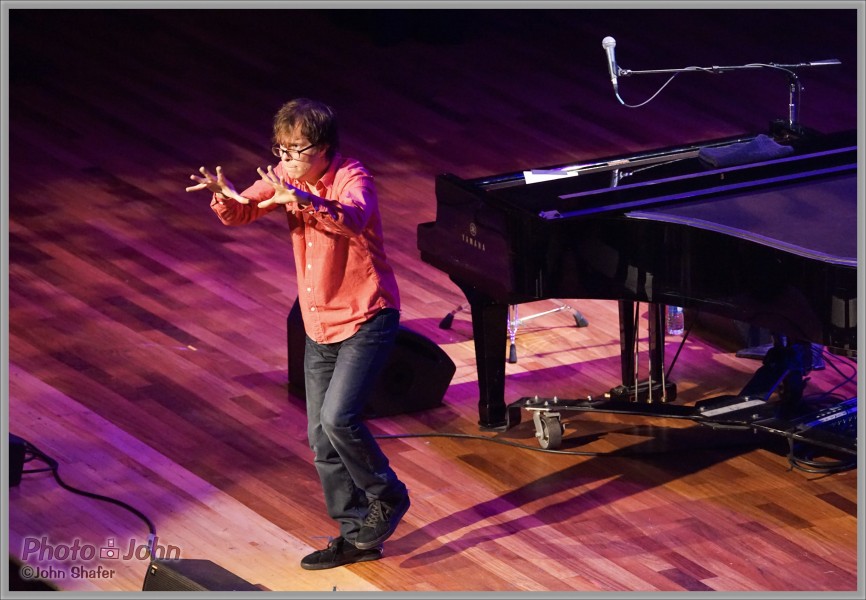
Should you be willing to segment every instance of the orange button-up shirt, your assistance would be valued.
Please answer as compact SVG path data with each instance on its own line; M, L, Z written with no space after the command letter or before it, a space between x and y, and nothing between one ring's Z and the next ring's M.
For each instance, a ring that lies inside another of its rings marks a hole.
M311 206L299 210L294 204L280 205L258 208L257 203L274 196L274 188L260 178L240 194L251 201L244 205L230 198L221 204L214 196L210 206L224 224L232 226L250 223L281 206L285 207L289 224L298 284L298 298L307 335L318 343L340 342L352 336L362 323L384 308L400 308L399 290L393 270L387 261L377 195L373 177L360 162L337 154L323 176L313 185L286 177L281 163L274 169L277 175L285 177L290 184L313 195Z

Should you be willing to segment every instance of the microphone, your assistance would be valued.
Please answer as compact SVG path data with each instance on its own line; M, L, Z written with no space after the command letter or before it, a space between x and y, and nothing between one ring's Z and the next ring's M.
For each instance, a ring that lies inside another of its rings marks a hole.
M612 84L616 93L618 90L618 84L617 77L619 69L616 63L614 49L616 42L614 38L609 35L602 40L602 45L606 53L608 62L608 66Z

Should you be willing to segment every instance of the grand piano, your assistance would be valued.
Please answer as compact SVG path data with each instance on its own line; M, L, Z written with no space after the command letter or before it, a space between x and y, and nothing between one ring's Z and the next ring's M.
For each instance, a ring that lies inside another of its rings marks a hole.
M556 444L556 426L544 416L555 408L536 397L506 406L504 349L509 305L550 298L619 300L622 382L597 400L574 401L571 407L699 418L705 413L733 423L740 413L749 413L751 425L765 421L778 430L780 413L794 414L803 388L803 375L811 369L811 344L820 344L835 353L856 357L857 247L857 132L821 133L772 127L765 133L731 137L472 179L445 172L436 178L437 219L417 226L417 245L422 260L448 274L470 303L479 385L479 425L482 430L503 430L519 422L518 408L545 408L533 414L543 439ZM682 306L745 322L772 332L775 342L750 383L737 396L721 398L712 406L674 406L675 384L664 377L664 306ZM636 379L635 353L638 303L648 304L650 368L645 379ZM783 407L761 410L772 393L782 390ZM769 139L772 148L785 149L784 155L763 155L757 142ZM845 406L846 416L856 411L856 399ZM800 426L815 416L797 413Z

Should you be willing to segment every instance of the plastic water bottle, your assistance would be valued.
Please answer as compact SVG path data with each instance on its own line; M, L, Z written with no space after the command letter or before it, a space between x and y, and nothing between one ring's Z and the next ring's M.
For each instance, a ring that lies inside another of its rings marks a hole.
M682 335L684 332L684 319L683 308L679 306L667 306L666 325L666 331L668 335Z

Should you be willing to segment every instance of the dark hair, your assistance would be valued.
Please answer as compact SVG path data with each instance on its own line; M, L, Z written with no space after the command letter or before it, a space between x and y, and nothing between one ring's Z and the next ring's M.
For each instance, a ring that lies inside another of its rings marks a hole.
M327 158L331 159L337 151L339 146L339 138L336 117L332 108L324 103L305 98L298 98L285 103L278 111L275 116L273 125L274 143L279 143L290 136L299 124L304 135L313 145L328 144Z

